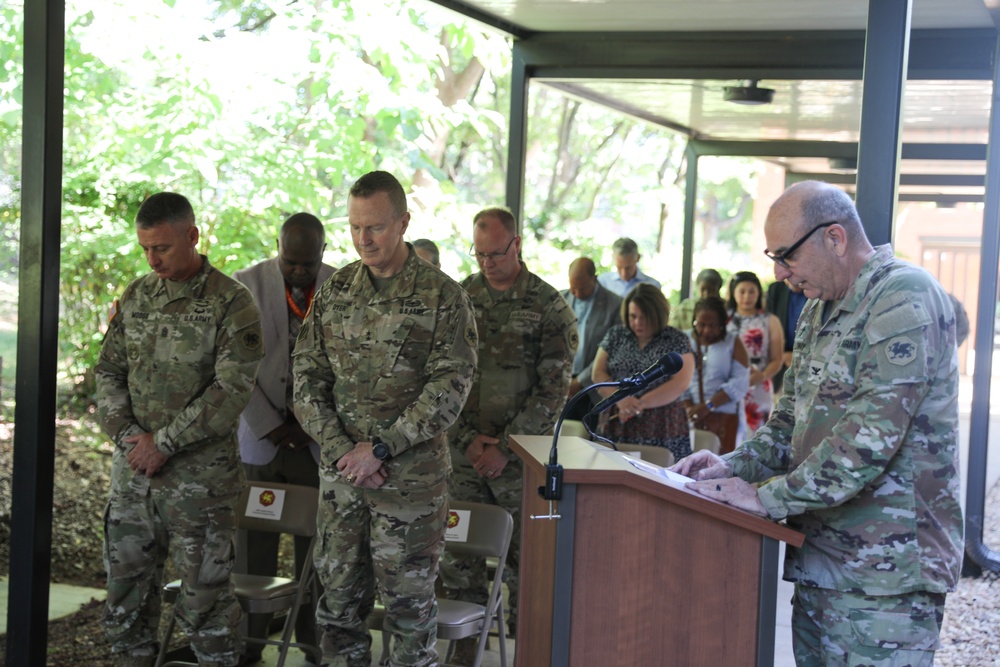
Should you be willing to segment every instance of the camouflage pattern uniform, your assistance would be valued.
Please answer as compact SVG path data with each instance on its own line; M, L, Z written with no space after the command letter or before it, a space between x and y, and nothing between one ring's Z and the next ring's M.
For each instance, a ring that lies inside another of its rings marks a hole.
M510 512L514 520L514 531L507 559L510 627L516 629L523 471L522 462L509 449L508 439L511 434L545 434L551 432L566 401L578 339L578 331L573 310L559 292L522 265L514 284L506 291L494 298L482 273L471 275L462 284L473 300L480 339L480 361L471 393L462 414L448 433L453 469L449 491L450 499L495 504ZM448 553L442 563L441 577L449 598L483 604L487 601L488 591L485 560L473 557L458 558ZM499 447L509 461L499 477L489 479L478 475L465 455L465 450L479 433L500 439Z
M240 611L228 578L234 561L235 503L244 480L236 442L237 419L249 399L263 351L260 316L249 290L215 269L204 256L201 270L188 281L170 286L152 272L128 285L116 307L96 367L98 421L114 443L110 499L105 517L104 561L108 574L108 595L104 626L113 650L122 664L144 664L156 651L163 564L169 552L183 585L177 604L178 625L185 631L202 665L236 665L243 645L238 630ZM126 457L132 446L125 437L153 432L155 445L169 459L151 479L131 470Z
M293 357L295 411L303 427L321 445L319 531L315 562L325 593L317 609L317 624L324 634L321 645L325 663L334 666L369 666L371 640L366 623L376 586L386 609L385 627L392 635L391 665L437 665L435 575L444 545L449 457L443 433L459 415L469 391L476 363L477 336L471 303L458 284L437 269L419 259L411 247L404 267L378 292L360 260L337 271L317 293L300 332ZM369 441L378 435L391 449L387 480L378 490L367 490L344 483L335 463L359 442Z
M958 425L958 381L954 312L947 295L928 272L894 258L888 245L879 247L841 302L808 301L799 323L786 388L766 426L726 457L739 477L759 484L757 495L772 519L783 520L807 536L803 548L787 550L784 578L797 584L793 634L798 665L866 664L932 664L946 593L954 589L962 562L963 526L959 498Z

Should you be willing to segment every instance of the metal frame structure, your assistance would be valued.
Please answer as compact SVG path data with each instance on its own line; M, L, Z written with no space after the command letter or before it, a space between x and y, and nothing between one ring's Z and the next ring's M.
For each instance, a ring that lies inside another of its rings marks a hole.
M430 0L514 36L507 202L514 211L522 210L528 86L531 79L642 78L801 78L865 79L865 99L892 107L877 114L868 103L863 111L861 149L842 144L829 151L859 158L858 185L865 218L875 242L887 242L898 177L884 179L887 155L896 175L899 150L906 159L908 147L898 145L899 112L903 70L910 79L991 80L994 88L989 136L1000 138L1000 43L994 30L909 30L910 0L886 0L870 3L869 31L880 39L866 41L866 31L693 33L538 33L492 16L458 0ZM55 386L58 321L65 12L62 0L25 0L21 254L14 454L10 598L18 613L8 613L7 665L45 664L55 431ZM981 278L977 327L967 502L967 552L975 566L1000 570L1000 557L982 544L992 351L993 314L998 275L987 271ZM1000 153L977 145L963 148L987 162L982 264L991 268L1000 264ZM690 135L686 219L693 219L697 180L697 137L693 129L674 127ZM690 290L692 229L684 228L684 293ZM959 150L935 144L934 151ZM875 144L880 132L887 140Z
M1000 262L1000 154L993 150L994 137L1000 142L1000 40L996 29L911 30L912 0L888 0L870 3L867 31L739 32L535 32L493 17L459 0L429 0L513 35L511 126L508 150L507 205L522 215L528 91L531 79L552 79L554 88L572 89L565 81L577 79L862 79L865 93L859 144L834 144L827 142L761 142L753 156L792 157L797 149L813 156L858 158L856 183L859 211L872 243L890 243L896 201L932 201L944 204L985 200L981 266L994 267ZM977 144L930 144L900 145L900 117L905 79L990 80L993 85L989 147ZM966 573L985 568L1000 572L1000 555L982 544L992 355L993 312L997 296L997 274L985 271L980 280L969 456L969 475L966 502ZM694 128L686 128L666 119L573 89L572 94L688 135L681 293L689 296L699 157L714 149L717 155L754 142L703 142ZM947 187L966 177L950 175L899 176L899 159L987 160L985 197L972 194L897 194L899 183ZM995 23L1000 24L1000 9L989 8ZM835 173L828 181L848 178ZM889 166L892 178L884 177Z
M6 661L8 665L46 665L55 433L56 365L58 331L60 239L62 192L63 77L65 29L64 3L60 0L26 0L24 10L24 57L21 232L19 283L15 428L13 456L12 515Z

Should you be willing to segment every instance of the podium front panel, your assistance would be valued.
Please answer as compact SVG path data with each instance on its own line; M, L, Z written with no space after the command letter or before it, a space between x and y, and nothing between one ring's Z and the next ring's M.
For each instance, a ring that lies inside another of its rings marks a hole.
M748 666L767 663L773 655L773 604L775 563L763 561L774 557L776 541L715 512L698 511L669 499L677 493L659 494L621 482L620 473L601 474L595 466L567 473L563 500L555 504L559 519L531 518L550 514L550 504L536 493L544 480L544 466L526 458L522 523L521 589L516 656L518 667L579 667L615 665L697 666L702 665Z

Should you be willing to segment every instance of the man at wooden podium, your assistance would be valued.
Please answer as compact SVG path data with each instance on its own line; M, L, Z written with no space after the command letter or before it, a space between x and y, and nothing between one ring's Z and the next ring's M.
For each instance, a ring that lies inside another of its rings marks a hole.
M784 578L795 583L792 624L794 654L798 665L933 665L947 593L955 589L962 561L963 527L959 497L958 432L958 379L954 310L947 294L927 271L894 258L890 245L871 247L852 201L842 190L820 182L803 182L791 187L772 205L765 224L766 253L775 263L775 277L802 288L809 300L802 313L784 391L768 423L733 452L720 458L703 450L679 462L673 469L701 480L687 485L708 497L780 521L805 534L804 546L787 550Z

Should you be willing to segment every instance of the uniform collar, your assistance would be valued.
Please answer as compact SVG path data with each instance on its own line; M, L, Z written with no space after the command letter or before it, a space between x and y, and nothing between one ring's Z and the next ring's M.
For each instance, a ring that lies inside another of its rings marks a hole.
M520 265L520 270L513 284L505 291L500 294L495 301L510 300L517 300L522 298L526 295L530 278L530 273L522 260L518 260ZM480 284L481 289L487 293L492 300L493 294L484 274L480 273L474 275L474 280Z
M411 244L407 242L408 255L401 270L391 278L390 282L383 291L376 292L368 268L359 260L357 270L351 282L348 292L353 296L363 295L368 297L372 303L391 300L411 296L415 291L417 272L420 265L420 261Z
M830 315L827 321L835 316L837 311L854 312L859 308L862 301L868 293L872 279L877 270L894 257L891 244L875 246L875 252L862 267L857 277L841 301L836 311Z
M202 262L200 270L196 274L186 281L179 295L199 295L203 292L205 283L208 276L214 269L206 255L200 254ZM155 278L148 292L152 296L158 296L162 294L167 294L167 289L166 280L156 277L154 273L149 274Z

